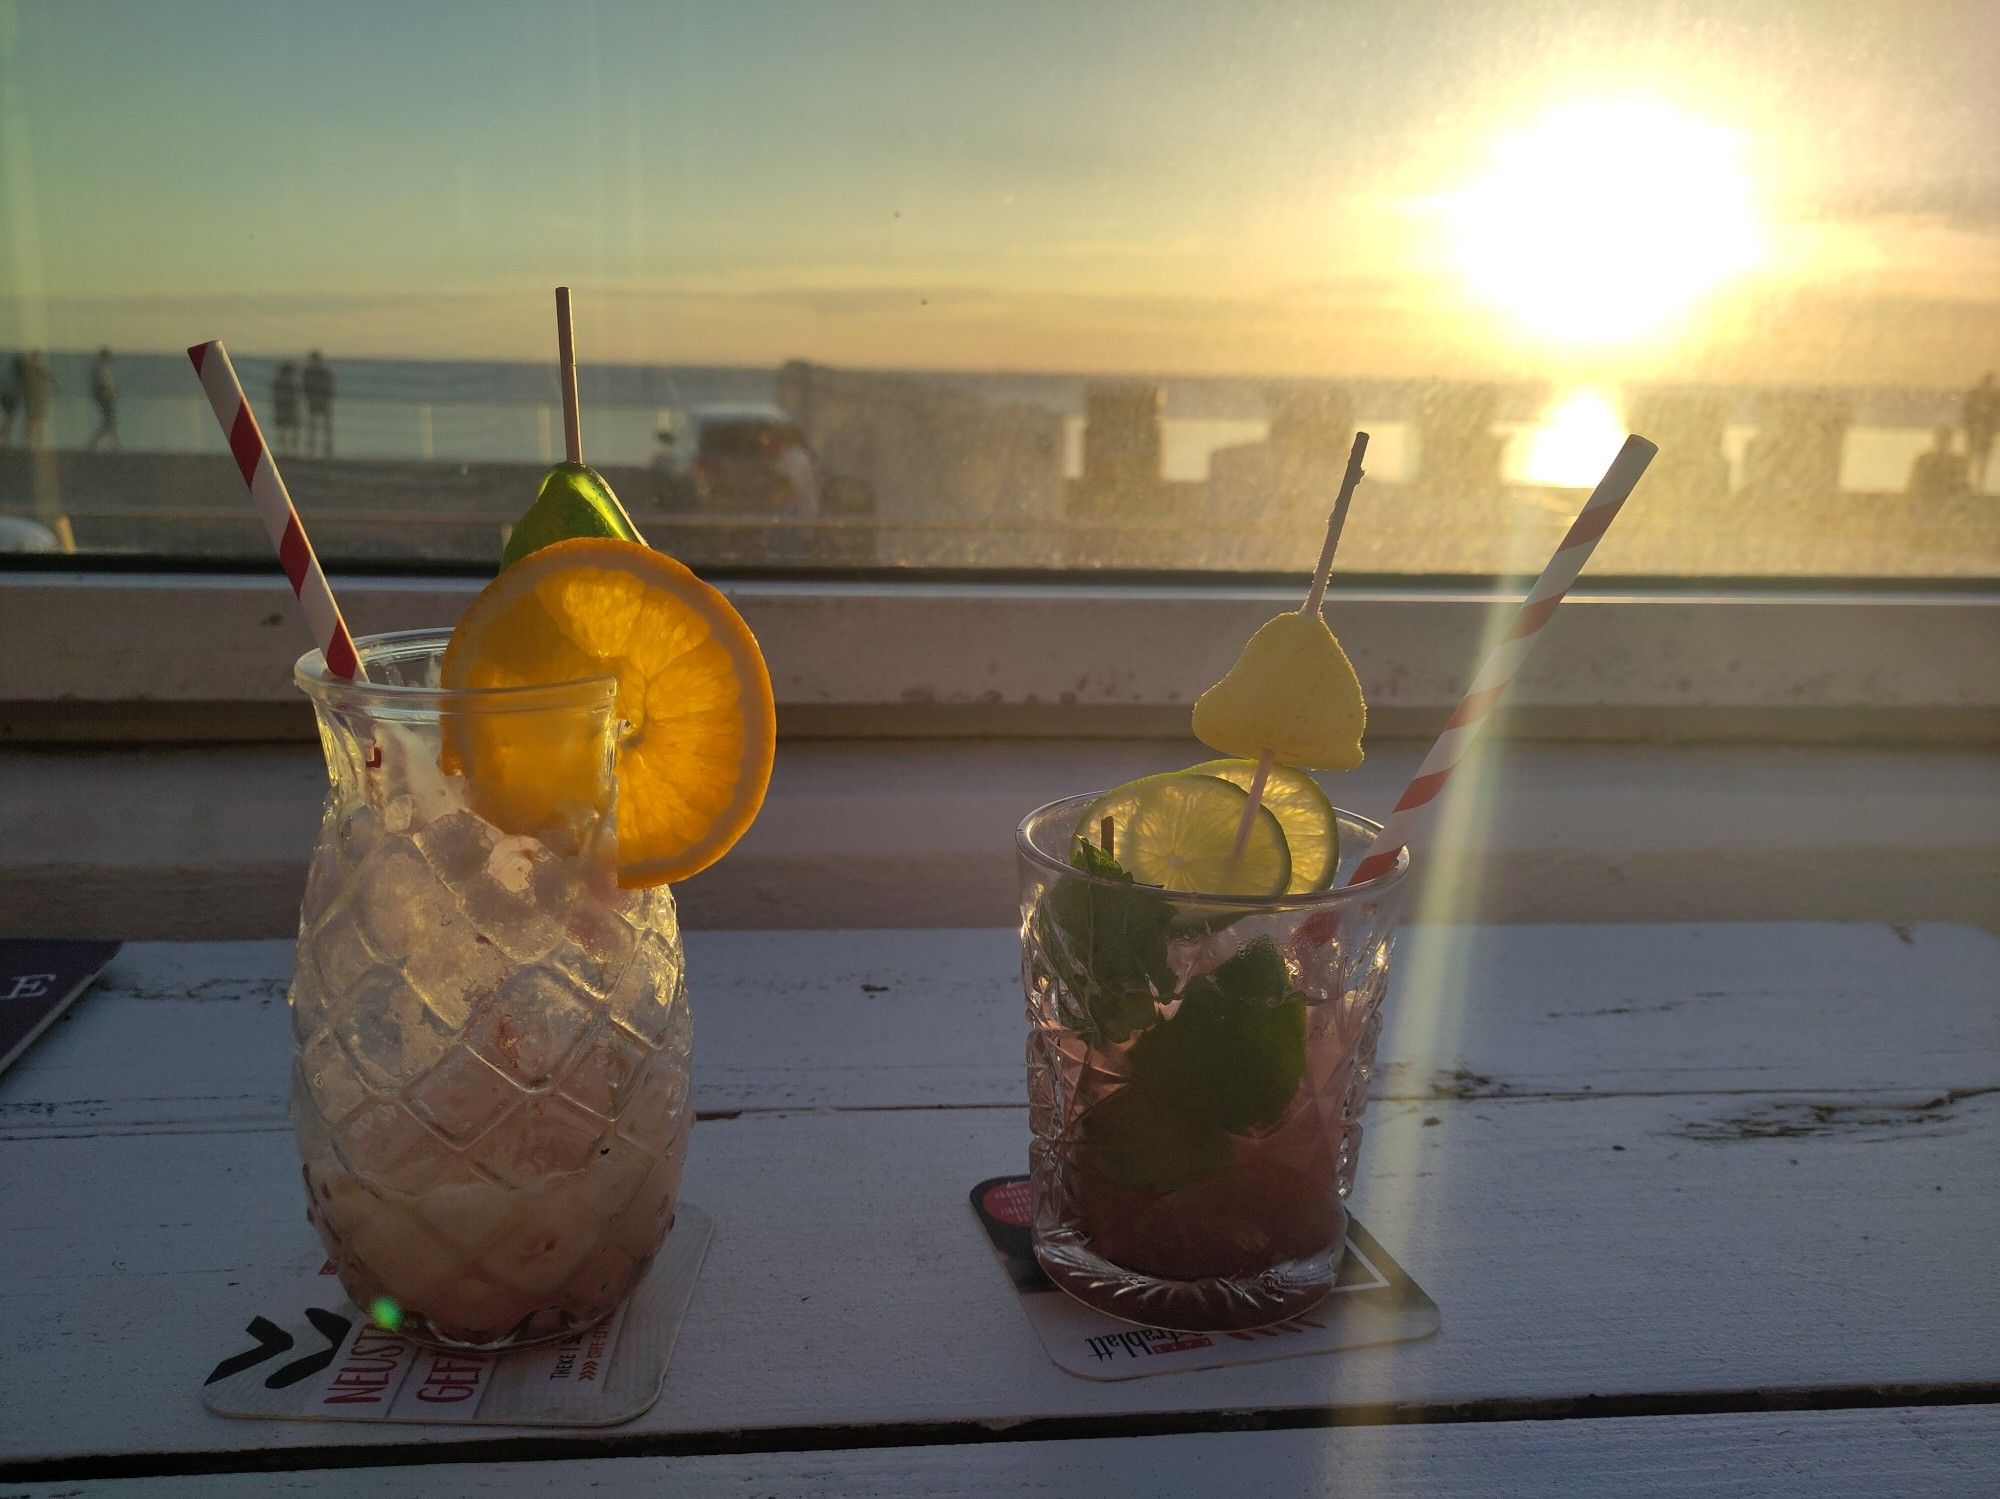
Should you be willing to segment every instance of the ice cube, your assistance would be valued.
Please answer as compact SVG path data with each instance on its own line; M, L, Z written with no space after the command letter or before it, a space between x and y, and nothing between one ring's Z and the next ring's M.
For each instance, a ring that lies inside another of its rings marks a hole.
M435 1063L454 1039L453 1033L421 1003L396 969L380 964L366 972L331 1008L331 1029L369 1087L382 1091L395 1089Z
M338 1122L371 1097L345 1050L330 1030L324 1030L300 1051L296 1063L296 1080L309 1097L311 1106L327 1121Z
M625 973L637 949L638 937L629 921L615 907L582 892L572 907L552 960L592 996L607 996Z
M314 1209L323 1230L346 1248L346 1258L362 1267L366 1280L407 1310L423 1310L436 1298L449 1295L462 1270L457 1256L425 1229L420 1219L407 1207L366 1190L343 1173L330 1173L326 1194Z
M454 1153L410 1113L392 1102L374 1101L353 1113L332 1131L334 1151L351 1174L369 1186L409 1194L419 1193L445 1178L453 1169Z
M411 951L419 929L436 924L450 909L450 897L426 862L406 839L387 840L358 872L353 898L363 933L379 956L393 961L405 958Z
M385 835L375 809L361 802L348 807L335 818L330 838L323 839L322 848L330 848L344 871L350 871L363 861Z
M447 900L429 906L410 930L410 949L401 966L408 984L444 1026L453 1030L464 1028L476 1006L499 988L514 967L500 949L459 912L455 901Z
M659 1048L679 1040L685 1045L688 1020L681 945L676 930L645 930L639 935L636 953L608 1001L613 1019L651 1047Z
M567 865L534 840L504 836L495 839L483 868L452 884L467 919L517 963L533 963L546 957L556 945L581 885Z
M475 1013L467 1033L473 1047L485 1061L523 1087L537 1090L548 1084L594 1018L593 1008L578 997L569 979L549 968L527 967L516 970Z
M315 967L309 962L297 962L287 997L291 1020L294 1047L301 1049L317 1035L327 1022L328 1002Z
M620 1121L620 1133L650 1150L659 1142L672 1139L681 1126L689 1105L688 1069L669 1052L652 1054L647 1065L640 1069L626 1087Z
M437 817L415 832L413 841L441 882L455 891L485 868L500 835L492 825L469 811L456 810Z
M546 1094L515 1109L471 1146L469 1154L483 1172L502 1184L521 1187L584 1169L598 1157L601 1140L610 1127L558 1097Z
M479 1058L469 1047L461 1045L451 1048L439 1062L412 1083L405 1096L412 1110L445 1139L461 1145L479 1137L526 1096L519 1086Z
M360 930L357 907L345 902L325 912L317 926L304 935L301 944L303 961L311 964L317 971L321 987L331 1003L337 1003L361 976L378 961L378 956L366 941Z
M343 896L345 883L351 871L337 846L338 820L330 811L322 824L320 842L309 864L304 895L301 904L301 930L312 925Z
M615 1024L601 1023L594 1028L559 1083L558 1092L578 1105L607 1120L616 1120L628 1102L632 1086L641 1068L651 1061L654 1053Z

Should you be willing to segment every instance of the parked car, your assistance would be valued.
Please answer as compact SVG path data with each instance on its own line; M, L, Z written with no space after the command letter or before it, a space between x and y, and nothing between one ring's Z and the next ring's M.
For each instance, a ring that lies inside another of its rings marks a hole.
M818 510L818 469L803 432L787 413L774 405L698 405L673 414L659 433L654 462L661 504L668 509L757 514L813 514Z
M23 517L11 516L0 516L0 552L33 553L57 553L63 549L60 540L54 532L40 522Z

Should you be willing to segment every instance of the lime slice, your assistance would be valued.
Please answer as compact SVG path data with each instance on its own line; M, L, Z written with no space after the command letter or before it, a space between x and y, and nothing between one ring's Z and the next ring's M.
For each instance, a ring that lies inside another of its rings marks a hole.
M1338 822L1333 804L1311 775L1293 766L1273 764L1262 795L1262 803L1276 815L1286 835L1292 863L1292 876L1288 893L1310 893L1330 888L1340 861ZM1218 759L1190 767L1186 773L1219 777L1247 790L1255 777L1256 762L1243 759Z
M594 470L581 464L559 463L548 471L530 508L510 533L502 558L503 570L533 552L560 541L582 537L602 537L643 543L643 539L606 481Z
M1233 856L1233 846L1247 800L1246 792L1228 781L1204 774L1172 773L1137 779L1111 790L1090 806L1079 823L1076 835L1096 845L1104 818L1112 819L1115 859L1138 881L1171 890L1219 895L1270 896L1285 893L1291 880L1291 860L1283 828L1269 807L1259 808L1240 856Z

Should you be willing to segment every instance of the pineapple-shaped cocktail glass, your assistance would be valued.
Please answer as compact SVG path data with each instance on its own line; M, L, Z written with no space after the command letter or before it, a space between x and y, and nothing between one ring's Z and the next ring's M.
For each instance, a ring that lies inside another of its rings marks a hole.
M506 689L448 692L436 686L446 631L381 636L358 642L367 681L335 679L317 651L300 659L295 678L314 704L332 783L303 903L291 1006L295 1050L292 1109L312 1220L351 1297L380 1322L426 1343L494 1350L562 1336L602 1319L631 1291L670 1228L688 1136L690 1026L675 905L666 888L623 890L616 879L616 684L609 678ZM504 740L561 762L550 783L590 794L549 807L541 827L509 833L488 819L455 763L455 747L502 723Z

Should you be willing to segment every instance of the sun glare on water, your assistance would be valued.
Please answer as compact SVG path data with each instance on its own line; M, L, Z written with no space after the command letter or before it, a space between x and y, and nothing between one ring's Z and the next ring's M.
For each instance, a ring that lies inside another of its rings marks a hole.
M1603 344L1636 338L1663 328L1715 288L1757 264L1761 238L1755 187L1745 161L1742 133L1692 117L1656 99L1581 100L1551 107L1526 127L1497 141L1485 174L1447 202L1453 257L1470 287L1535 334L1569 344Z
M1626 433L1623 415L1611 399L1599 390L1587 388L1568 392L1556 398L1527 437L1528 445L1521 467L1521 477L1531 483L1558 486L1582 487L1594 484L1622 444Z

